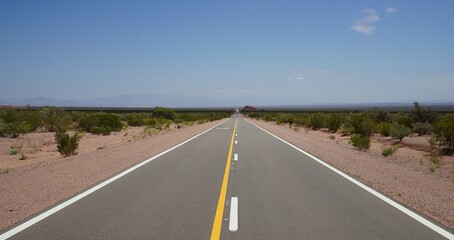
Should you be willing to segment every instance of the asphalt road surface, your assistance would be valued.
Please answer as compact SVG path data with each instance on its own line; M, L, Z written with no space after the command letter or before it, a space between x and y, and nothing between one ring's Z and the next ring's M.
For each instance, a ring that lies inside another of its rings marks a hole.
M235 117L171 151L149 162L38 222L20 231L20 226L0 235L0 240L12 235L10 239L209 239L295 239L442 239L453 239L451 232L444 232L444 236L392 206L301 152L236 115Z

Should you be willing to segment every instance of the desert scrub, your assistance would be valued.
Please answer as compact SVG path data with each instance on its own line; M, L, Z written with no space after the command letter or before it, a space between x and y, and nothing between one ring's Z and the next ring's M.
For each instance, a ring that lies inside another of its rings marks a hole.
M19 147L11 146L10 149L10 155L16 155L20 152L20 148Z
M450 151L454 150L454 114L449 114L439 118L441 119L437 122L436 122L433 130L435 138L439 144L444 146L448 151Z
M370 140L369 136L362 135L358 134L353 134L355 135L352 135L349 143L351 144L359 150L367 151L370 147Z
M26 160L28 157L23 153L21 153L21 158L20 156L19 160Z
M398 124L392 124L389 129L391 137L400 141L398 142L402 141L403 138L407 136L411 133L411 129L406 126Z
M65 132L55 133L55 138L57 142L57 149L60 153L61 155L65 157L78 154L77 153L77 151L79 146L79 142L83 135L77 132L72 136Z
M432 150L428 156L430 162L429 165L429 169L432 173L433 172L438 168L439 168L442 163L443 158L442 157L440 154Z
M397 147L393 146L389 147L385 147L387 148L383 149L382 154L385 158L386 157L391 156L397 149Z
M23 121L15 121L13 122L0 122L0 136L5 136L13 138L17 138L21 134L23 134L31 132L32 130L30 126L27 122Z
M67 114L63 108L51 107L45 107L41 110L43 121L43 123L46 129L51 132L62 132L67 131L72 123L72 121L71 117Z
M417 122L413 124L412 131L413 133L417 133L420 136L426 135L431 133L432 131L432 125L428 123L418 122Z
M152 118L151 114L143 113L127 113L122 115L122 120L128 123L128 125L133 126L142 126L147 125L147 121Z
M341 127L344 120L342 115L334 113L331 113L326 119L326 126L330 132L337 132L340 127Z
M176 113L173 109L162 107L156 107L153 111L153 117L159 118L163 118L171 120L174 120L176 117Z
M314 113L316 114L312 114L310 118L310 128L314 130L318 130L318 129L326 127L325 126L325 116L323 114L319 113Z
M390 136L390 128L391 124L384 122L383 122L378 125L378 131L382 136L386 137Z
M336 137L333 135L329 135L328 138L332 140L335 140Z
M435 122L437 120L438 116L438 114L432 111L431 110L430 108L426 108L422 107L420 103L416 101L412 104L414 104L414 109L413 107L412 113L414 120L418 122L431 123Z
M353 127L347 124L343 124L340 129L340 131L342 136L346 136L354 134L355 131Z
M376 127L377 123L372 119L364 113L358 113L360 114L355 114L351 116L350 121L350 123L353 128L355 133L358 134L365 136L370 136L374 134Z
M99 134L108 135L113 131L119 131L124 127L120 119L117 115L108 113L86 113L80 118L79 127L81 130L95 134Z
M0 167L0 174L5 174L9 173L9 168L7 167Z

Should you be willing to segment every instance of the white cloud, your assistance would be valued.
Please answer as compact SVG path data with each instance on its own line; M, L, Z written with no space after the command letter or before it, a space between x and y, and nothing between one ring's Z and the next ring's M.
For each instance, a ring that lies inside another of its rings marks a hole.
M375 31L375 27L369 25L361 24L355 24L351 26L351 29L357 32L362 33L367 35L371 35Z
M361 12L363 16L362 18L355 21L353 25L351 25L351 29L359 33L365 34L366 35L370 35L374 33L375 32L375 28L374 24L379 21L380 21L380 18L375 10L371 9L366 9Z
M326 76L329 72L330 74L330 70L322 69L309 69L311 70L307 70L302 73L295 74L291 74L291 76L287 79L298 81L304 81L308 79L308 78L310 79L322 77Z
M397 13L397 8L392 7L388 7L386 10L386 13Z

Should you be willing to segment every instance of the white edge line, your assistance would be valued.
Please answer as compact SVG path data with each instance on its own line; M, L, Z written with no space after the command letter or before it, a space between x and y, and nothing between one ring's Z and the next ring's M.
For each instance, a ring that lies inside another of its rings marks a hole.
M229 225L229 230L232 231L237 231L238 229L238 197L232 197L231 200L230 212Z
M9 238L33 225L55 213L85 197L109 184L131 172L144 165L187 143L192 140L204 134L229 120L228 119L196 135L156 155L120 173L89 189L66 201L40 214L12 229L0 235L0 240Z
M404 213L436 232L448 239L454 240L454 235L424 218L412 211L391 199L376 191L360 182L321 160L307 152L284 140L268 131L253 123L246 119L246 121L255 126L274 137L306 155L331 170L350 181L360 187L382 200L392 206Z

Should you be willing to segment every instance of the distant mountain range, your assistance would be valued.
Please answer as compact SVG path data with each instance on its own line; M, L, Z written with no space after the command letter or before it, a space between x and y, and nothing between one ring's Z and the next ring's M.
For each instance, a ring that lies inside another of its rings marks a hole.
M0 99L0 105L15 106L30 106L34 107L47 106L72 107L95 107L146 108L152 108L157 106L161 106L175 108L197 108L236 107L241 108L247 104L240 100L231 101L229 100L220 100L207 97L193 97L173 95L155 94L130 94L111 97L98 98L83 100L65 100L53 98L40 97L16 101L9 101ZM380 103L324 104L303 104L281 105L253 105L258 111L265 110L312 110L320 110L324 111L337 110L362 110L376 107L384 109L395 110L408 109L413 107L413 101L408 102ZM433 109L454 110L454 102L438 101L421 102L423 107L430 107Z
M221 101L214 99L202 97L192 97L172 95L144 94L132 94L128 95L123 95L112 97L97 98L77 101L75 100L65 100L52 98L40 97L17 101L12 101L0 100L0 105L27 106L25 105L34 106L49 106L72 107L154 107L159 106L184 108L191 107L218 107L226 105L221 102Z

